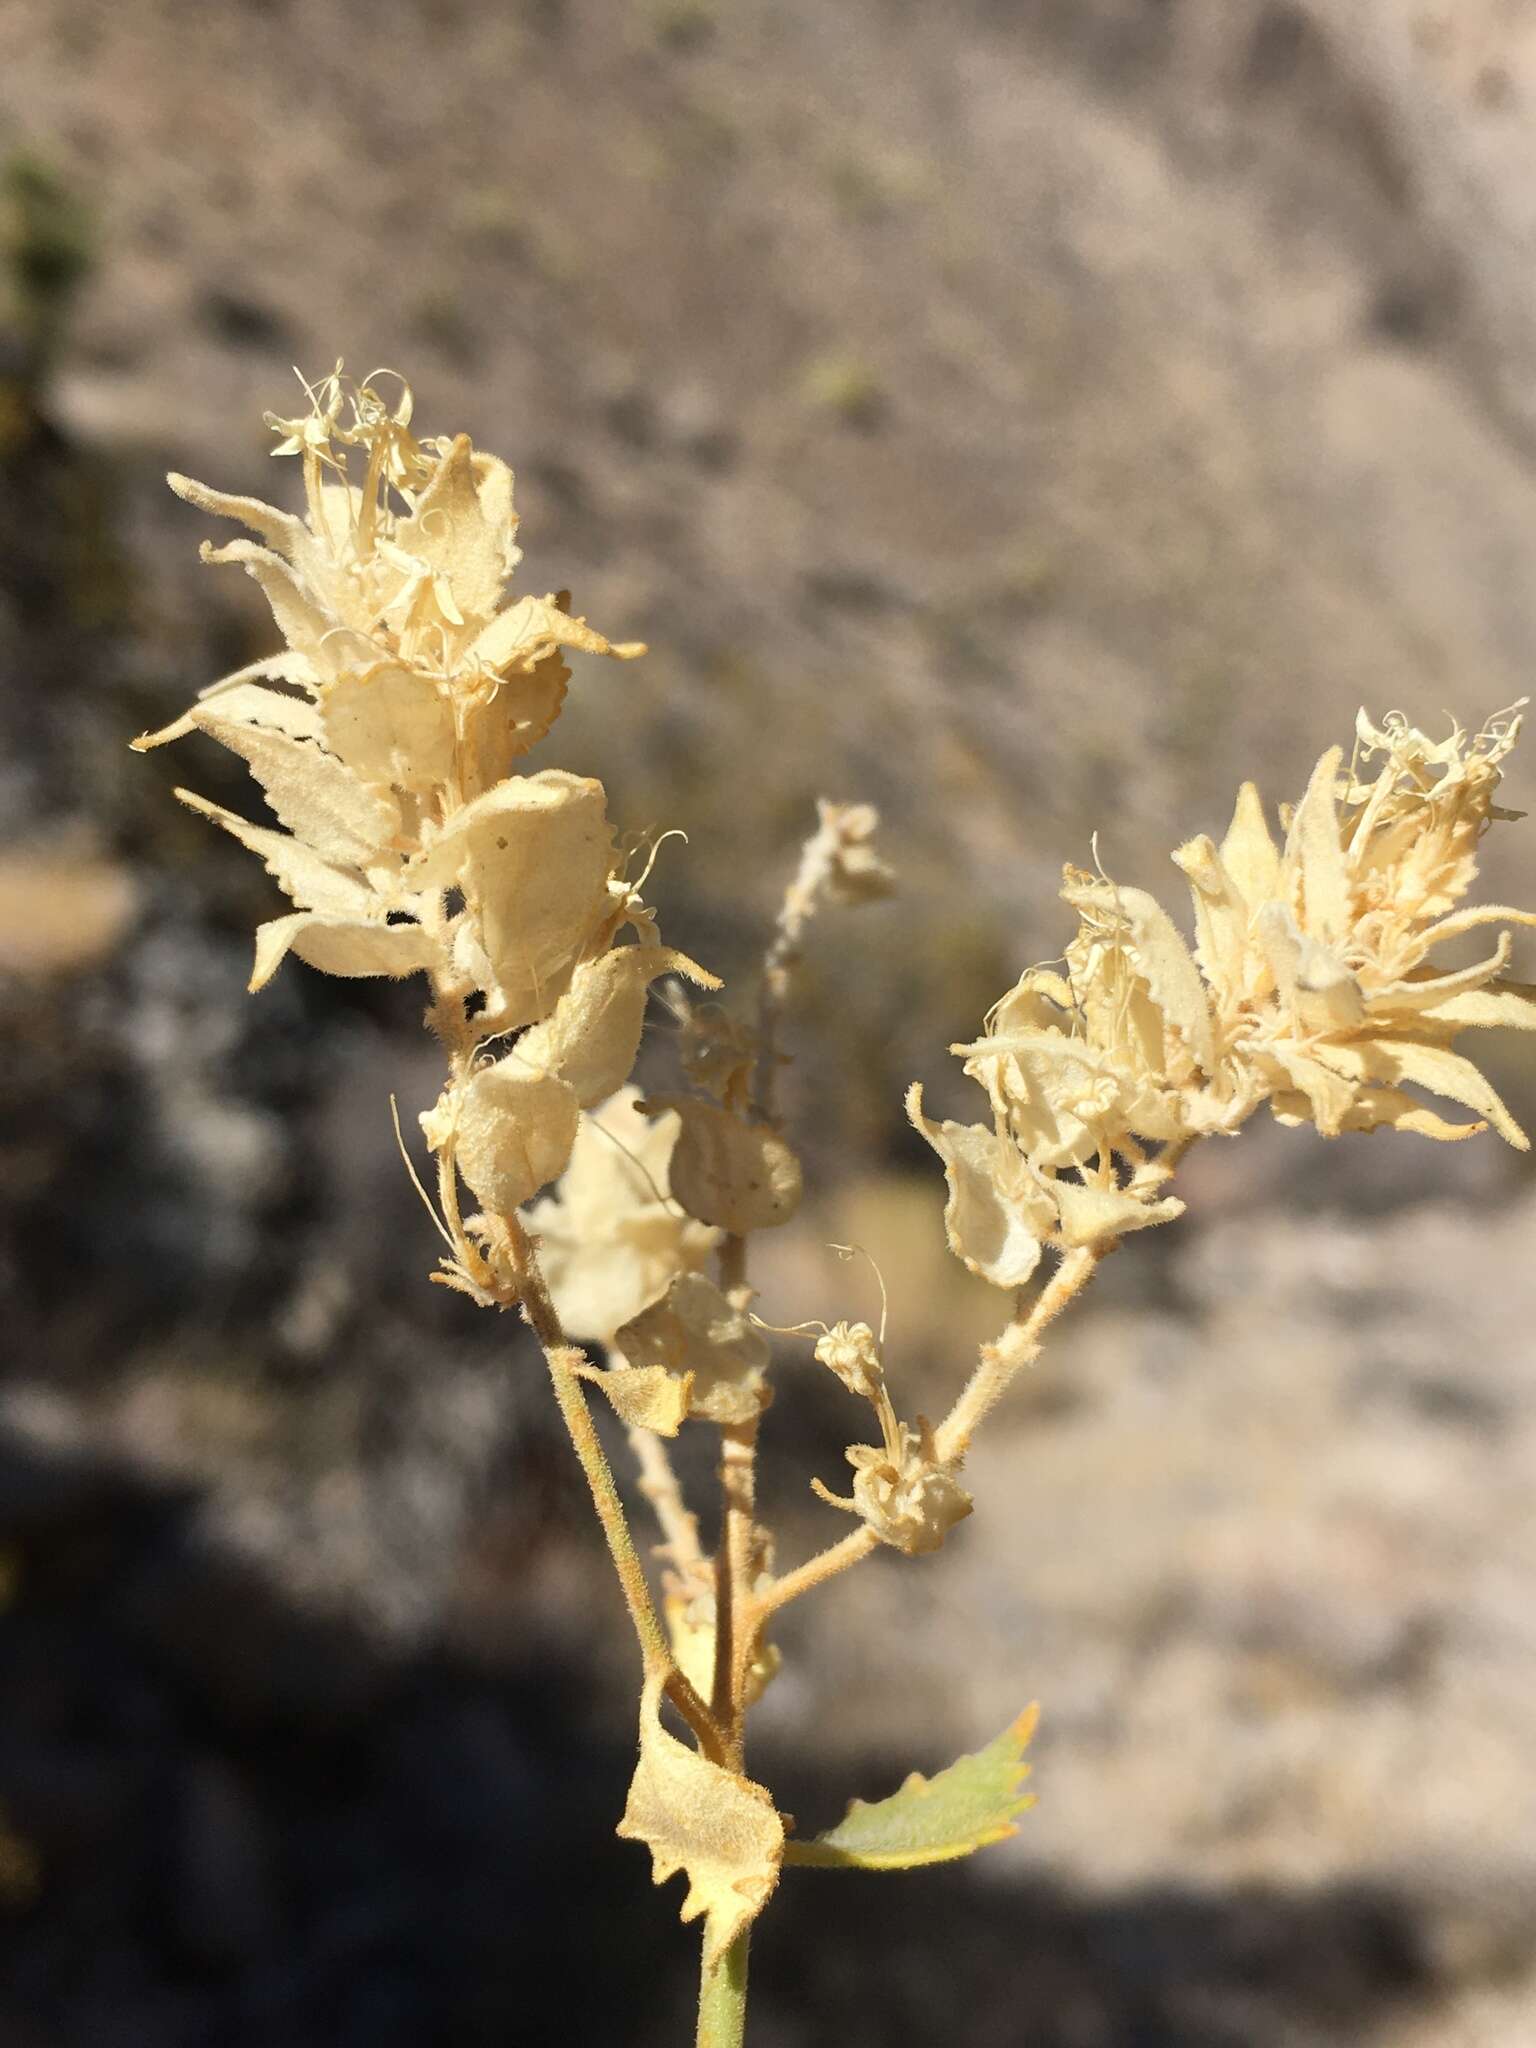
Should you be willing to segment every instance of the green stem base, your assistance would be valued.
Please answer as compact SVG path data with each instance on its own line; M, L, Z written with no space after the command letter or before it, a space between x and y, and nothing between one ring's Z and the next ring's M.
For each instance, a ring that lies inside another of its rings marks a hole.
M745 1929L714 1969L702 1968L696 2048L739 2048L744 2040L748 1982L748 1957L750 1931Z

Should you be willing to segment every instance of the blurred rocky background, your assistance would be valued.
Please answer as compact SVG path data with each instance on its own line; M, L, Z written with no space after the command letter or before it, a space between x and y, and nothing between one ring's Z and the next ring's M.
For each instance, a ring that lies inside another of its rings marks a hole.
M943 1048L1066 932L1052 895L1063 857L1167 890L1169 846L1221 823L1242 775L1286 795L1362 703L1475 722L1526 690L1536 642L1536 7L1526 0L798 0L0 0L0 1826L0 2048L498 2048L686 2039L694 1946L613 1826L630 1766L633 1662L575 1473L521 1333L424 1284L436 1247L395 1154L387 1097L411 1114L436 1088L413 991L285 972L258 1001L243 995L252 925L274 901L260 869L170 800L174 781L247 804L236 765L201 742L135 762L125 742L272 639L251 585L197 566L204 525L162 488L168 466L234 489L292 492L259 422L338 356L407 371L426 432L465 428L518 465L528 588L570 587L596 624L655 650L623 671L589 663L545 760L602 773L624 825L672 827L654 888L670 938L742 981L818 793L877 800L903 896L818 935L787 1081L818 1197L759 1267L770 1318L871 1312L871 1283L822 1248L852 1237L884 1266L903 1383L937 1409L997 1306L941 1249L935 1163L903 1134L901 1088L958 1100ZM948 2039L975 2048L1527 2048L1536 2038L1536 1181L1497 1142L1316 1141L1267 1127L1190 1164L1187 1221L1123 1252L973 1462L982 1510L936 1561L877 1560L785 1629L789 1668L763 1704L755 1764L806 1827L982 1741L1038 1694L1037 1807L1014 1843L965 1868L884 1880L796 1873L755 1946L759 2048ZM766 1482L791 1557L826 1533L804 1478L838 1472L843 1398L786 1351ZM1536 840L1513 825L1490 848L1493 893L1531 902ZM1508 1047L1493 1062L1517 1114L1536 1115L1536 1066Z

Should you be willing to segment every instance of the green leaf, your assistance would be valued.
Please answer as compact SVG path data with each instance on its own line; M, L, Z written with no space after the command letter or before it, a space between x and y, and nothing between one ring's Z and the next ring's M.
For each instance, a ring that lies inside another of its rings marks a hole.
M854 1798L842 1823L809 1841L785 1844L784 1863L823 1868L902 1869L959 1858L1017 1833L1016 1817L1035 1802L1021 1788L1031 1769L1022 1759L1038 1720L1038 1706L1030 1706L988 1747L959 1759L929 1780L914 1771L892 1797L871 1804Z

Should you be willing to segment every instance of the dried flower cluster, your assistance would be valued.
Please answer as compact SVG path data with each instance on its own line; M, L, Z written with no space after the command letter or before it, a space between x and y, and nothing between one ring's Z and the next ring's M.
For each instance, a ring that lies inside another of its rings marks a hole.
M1013 1294L1011 1316L939 1423L901 1420L888 1385L885 1321L799 1324L819 1363L872 1412L871 1442L850 1445L851 1492L815 1491L857 1524L808 1562L780 1573L756 1508L755 1462L774 1358L746 1271L750 1234L788 1221L801 1199L801 1167L774 1110L780 1027L812 919L890 890L869 806L822 803L768 944L751 1021L713 1001L691 1002L678 977L712 991L715 977L661 942L593 779L521 765L561 711L571 650L629 659L554 597L507 599L517 528L511 470L467 441L416 438L409 395L346 382L337 366L299 418L268 421L304 471L304 517L172 478L189 503L255 531L204 556L244 566L268 598L286 649L216 684L143 748L200 731L244 758L282 830L177 793L258 855L295 906L258 930L253 990L290 954L334 975L426 976L447 1079L421 1126L437 1165L437 1222L450 1250L435 1278L489 1307L523 1306L586 1475L643 1655L639 1762L620 1832L648 1846L657 1880L685 1872L684 1918L705 1921L700 2043L739 2043L748 1929L789 1863L885 1870L963 1855L1010 1832L1023 1805L1028 1713L986 1749L803 1842L744 1768L745 1716L779 1666L769 1627L780 1610L880 1548L932 1552L974 1507L959 1472L977 1426L1118 1239L1181 1213L1167 1183L1192 1141L1235 1131L1260 1106L1329 1134L1386 1127L1447 1139L1492 1126L1522 1148L1525 1135L1454 1039L1471 1026L1536 1027L1536 990L1506 979L1508 933L1474 966L1437 968L1436 949L1482 924L1536 923L1536 914L1466 902L1519 719L1433 743L1396 714L1324 756L1276 841L1253 786L1244 787L1224 841L1195 838L1174 853L1194 896L1194 949L1151 895L1069 867L1062 894L1079 921L1060 968L1029 970L957 1053L990 1101L989 1122L933 1122L914 1087L908 1112L945 1164L949 1245L974 1273ZM627 1429L665 1564L658 1603L585 1401L597 1385ZM707 1550L667 1449L686 1425L714 1431L720 1485L718 1532ZM632 1081L651 990L665 981L682 1083L643 1097ZM1475 1120L1450 1123L1409 1091L1420 1087L1462 1105ZM567 1331L605 1347L601 1367L571 1344ZM687 1724L691 1746L663 1722L665 1700Z
M1125 1233L1175 1218L1183 1204L1159 1193L1179 1155L1198 1136L1233 1133L1262 1102L1284 1123L1312 1122L1325 1135L1390 1127L1442 1139L1465 1138L1491 1125L1522 1150L1528 1142L1486 1077L1451 1044L1469 1026L1536 1027L1536 991L1502 978L1511 950L1507 931L1482 962L1438 972L1430 958L1443 943L1487 923L1536 923L1536 914L1500 906L1459 907L1476 877L1478 844L1491 819L1511 816L1492 802L1521 721L1510 712L1471 738L1459 729L1435 744L1394 713L1378 728L1361 712L1351 763L1335 747L1320 760L1277 845L1254 786L1245 784L1221 847L1202 834L1174 852L1193 896L1197 941L1192 955L1166 911L1148 894L1068 867L1061 896L1080 917L1061 972L1033 968L993 1009L980 1040L952 1048L991 1099L992 1126L930 1122L915 1088L908 1104L914 1123L946 1163L950 1245L972 1270L1002 1288L1026 1284L1047 1247L1105 1247ZM1474 1111L1479 1121L1451 1124L1408 1092L1416 1084Z
M347 384L337 367L299 419L268 418L282 453L301 457L308 511L301 518L173 476L172 488L200 509L242 522L260 537L202 550L207 561L242 565L262 589L288 647L210 687L183 718L136 743L148 749L197 729L245 759L285 832L255 825L184 790L177 794L253 850L297 907L259 928L251 989L262 988L289 952L328 974L429 977L432 1022L451 1056L448 1086L422 1125L440 1168L440 1194L453 1252L441 1277L482 1301L515 1297L521 1285L503 1221L563 1173L577 1147L582 1115L624 1086L637 1056L649 985L666 974L717 984L683 955L663 948L614 840L601 783L562 771L516 772L559 713L570 677L566 649L631 659L642 647L613 644L568 612L563 595L506 601L506 583L520 558L511 469L467 440L417 440L408 389L390 406L373 383ZM482 1204L480 1215L461 1222L456 1173ZM697 1244L668 1217L660 1235L691 1255ZM483 1049L521 1033L498 1058ZM627 925L640 943L615 944Z

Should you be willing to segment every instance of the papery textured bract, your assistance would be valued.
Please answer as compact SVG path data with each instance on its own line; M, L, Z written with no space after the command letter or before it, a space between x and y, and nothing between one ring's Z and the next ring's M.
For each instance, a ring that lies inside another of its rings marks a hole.
M635 1367L661 1368L692 1382L687 1412L717 1424L738 1426L752 1422L767 1403L768 1393L764 1378L770 1356L768 1342L746 1316L702 1273L693 1272L676 1276L663 1297L614 1333L614 1346Z
M587 1368L580 1376L601 1390L621 1420L629 1427L648 1429L664 1437L675 1437L690 1411L691 1375L678 1375L664 1366L630 1366L621 1362L605 1370Z
M673 1195L692 1216L738 1235L787 1222L798 1207L803 1187L799 1159L778 1132L769 1126L746 1122L719 1106L690 1097L659 1096L642 1105L646 1113L674 1112L682 1123L670 1170Z
M582 1107L589 1109L621 1089L633 1069L640 1044L649 985L668 974L681 974L707 988L719 987L718 979L683 954L658 946L639 945L613 949L574 970L570 985L548 1017L525 1034L519 1044L519 1054L528 1064L557 1074L573 1088Z
M489 1212L509 1217L564 1171L575 1145L580 1106L574 1091L560 1078L530 1069L515 1051L502 1060L477 1071L454 1098L452 1138L455 1162L464 1179Z
M637 1090L628 1086L581 1121L569 1166L553 1193L527 1211L524 1220L539 1242L545 1278L564 1326L573 1333L609 1344L618 1328L659 1298L677 1273L700 1269L719 1241L719 1232L690 1218L669 1195L670 1160L682 1125L673 1112L650 1119L636 1112Z
M680 1915L684 1922L705 1916L704 1962L713 1969L741 1931L760 1913L777 1883L784 1845L784 1827L768 1793L752 1781L727 1771L687 1748L662 1726L659 1714L663 1675L650 1677L643 1692L640 1722L640 1759L618 1834L646 1845L652 1854L654 1883L661 1884L681 1869L689 1882Z

